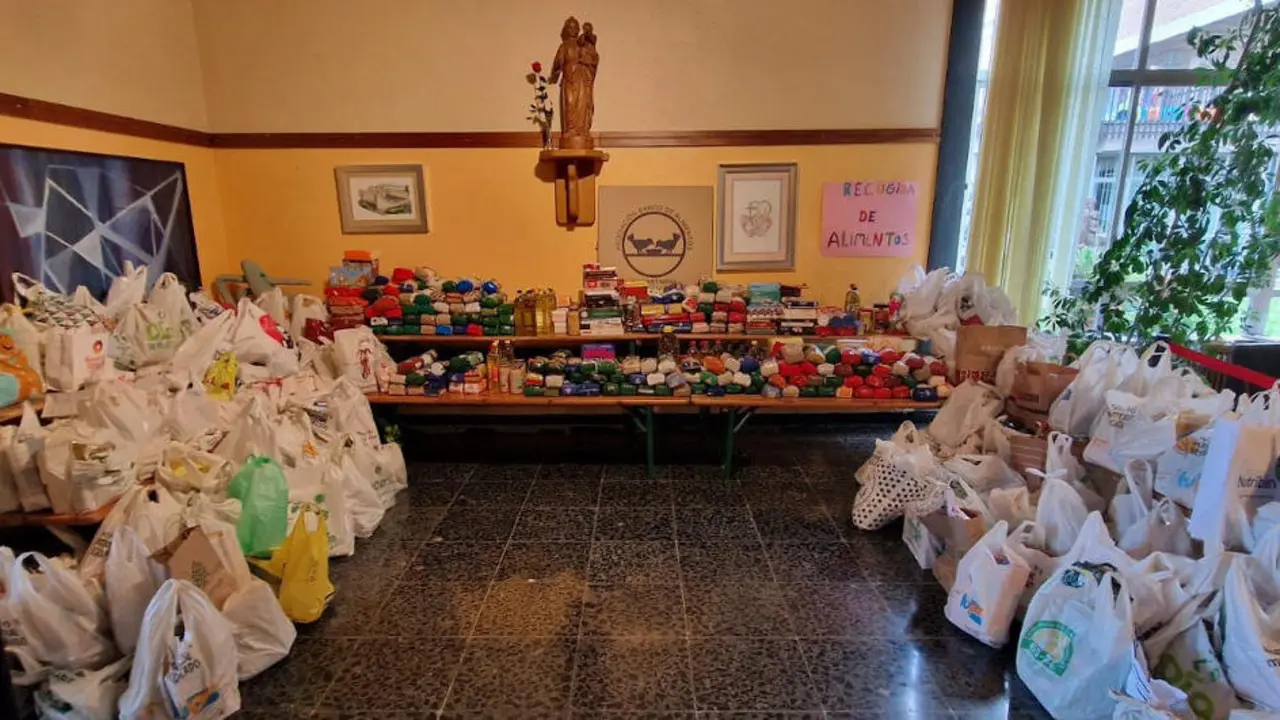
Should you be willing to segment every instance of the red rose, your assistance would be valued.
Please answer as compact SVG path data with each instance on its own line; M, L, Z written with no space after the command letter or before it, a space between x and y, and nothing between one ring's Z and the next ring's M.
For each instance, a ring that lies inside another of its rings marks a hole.
M540 73L542 69L541 62L536 61L531 64L532 70L536 73Z

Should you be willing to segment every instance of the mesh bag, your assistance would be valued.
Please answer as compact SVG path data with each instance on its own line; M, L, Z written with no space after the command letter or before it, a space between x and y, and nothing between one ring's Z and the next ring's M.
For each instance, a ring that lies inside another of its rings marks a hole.
M16 294L23 298L30 318L34 323L47 327L71 328L99 324L102 320L92 307L76 301L73 297L52 291L34 279L19 273L13 273L13 282Z
M886 451L863 476L863 483L854 500L852 511L852 523L862 530L878 530L905 513L908 507L917 512L934 504L946 486L933 476L939 471L928 448L918 448L908 451ZM882 449L878 443L877 454Z

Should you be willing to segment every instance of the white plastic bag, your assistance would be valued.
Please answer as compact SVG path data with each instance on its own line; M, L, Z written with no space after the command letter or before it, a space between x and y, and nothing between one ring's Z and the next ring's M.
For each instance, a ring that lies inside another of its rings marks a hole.
M378 431L369 402L366 396L350 378L344 375L335 382L327 398L330 421L335 432L341 434L349 434L365 444L376 447L380 442Z
M50 509L51 505L49 497L40 477L38 462L39 454L43 449L47 431L43 428L30 403L24 403L22 417L5 454L22 509L28 512Z
M48 494L52 510L56 513L72 514L90 512L107 504L119 497L135 483L137 475L137 447L111 430L98 428L70 421L60 421L49 428L38 463L40 477Z
M1137 369L1139 357L1128 345L1095 340L1073 366L1079 369L1079 373L1073 381L1054 402L1049 411L1050 424L1053 428L1074 437L1088 436L1105 404L1105 395L1108 390L1120 387Z
M1048 553L1042 532L1030 521L1024 521L1008 536L1008 548L1019 555L1028 565L1028 576L1019 598L1017 612L1019 617L1023 616L1035 594L1043 584L1059 568L1059 560Z
M46 384L50 389L62 392L73 392L80 389L88 382L103 373L106 367L108 335L100 325L66 328L51 328L45 332L44 375Z
M359 442L353 442L350 449L353 461L363 474L372 478L372 484L385 510L395 505L395 494L407 487L407 472L400 446L392 442L372 447Z
M106 312L111 319L118 319L130 308L143 302L147 292L147 284L148 268L145 264L135 268L131 262L126 260L122 274L113 279L108 291L105 303Z
M1012 470L1006 462L996 455L957 455L943 462L945 468L959 475L979 494L988 493L998 488L1016 488L1025 486L1025 482L1021 475Z
M364 325L359 327L343 329L334 333L334 350L337 366L342 375L350 380L362 392L373 392L377 390L377 382L375 370L379 342L370 329Z
M1142 460L1134 460L1127 463L1122 470L1125 483L1124 492L1118 492L1111 500L1109 514L1114 537L1122 537L1130 527L1145 519L1154 503L1153 496L1154 469L1150 463Z
M1127 492L1117 494L1111 501L1110 516L1118 547L1139 560L1154 552L1163 552L1179 555L1190 555L1192 551L1191 537L1187 529L1187 520L1178 507L1169 498L1163 498L1158 502L1154 501L1152 493L1154 469L1146 460L1131 460L1125 464L1124 473Z
M1065 554L1073 547L1089 515L1089 511L1077 491L1056 474L1045 477L1042 485L1036 511L1036 526L1043 535L1047 550L1051 555L1060 556Z
M21 626L34 658L44 664L64 669L97 668L116 657L116 650L107 634L108 624L100 588L95 584L83 581L75 572L39 553L29 552L17 557L9 578L10 607L13 617ZM28 561L35 565L34 571L28 571L25 566Z
M168 576L165 568L151 560L150 553L134 529L126 525L115 530L105 564L104 586L113 638L120 651L126 655L132 655L136 647L145 611L152 597Z
M354 439L346 438L334 452L330 464L336 466L328 471L340 473L345 491L345 502L352 519L355 536L363 538L371 536L385 514L385 507L375 488L375 469L367 464L361 465L356 462L356 456L352 449L355 443Z
M921 569L931 569L944 549L944 541L932 533L919 516L911 512L907 512L904 517L903 530L903 541L910 551Z
M187 291L176 275L170 272L165 272L160 275L153 287L147 300L148 305L163 311L175 330L180 341L184 341L196 333L199 328L199 324L187 296Z
M299 342L305 335L306 321L314 319L326 323L330 317L323 299L312 295L300 293L290 297L289 330L295 342Z
M177 717L187 720L221 720L240 709L237 667L237 648L232 624L220 614L203 592L190 582L170 579L163 584L148 606L127 690L120 701L119 714L125 720Z
M227 487L234 473L231 464L225 459L211 453L202 452L182 443L171 442L165 448L163 458L156 470L156 481L174 493L202 492L216 499L224 499Z
M1109 693L1111 689L1123 686L1131 666L1131 654L1135 636L1130 597L1125 581L1114 573L1079 564L1062 567L1037 592L1028 609L1019 641L1016 662L1018 675L1045 708L1058 720L1097 720L1111 717L1116 703Z
M159 409L151 400L151 395L139 388L126 382L114 381L94 384L80 417L86 424L111 430L119 436L140 446L156 445L157 431L160 424Z
M951 396L935 416L928 429L929 436L946 448L957 448L973 435L979 435L984 431L987 421L997 416L1003 408L1003 402L990 385L966 381L952 391Z
M202 383L206 372L218 353L229 350L231 346L232 333L236 323L236 313L228 311L213 318L205 323L176 350L170 363L171 370L176 377L179 385Z
M182 528L181 507L168 490L160 486L135 486L124 494L103 520L80 561L79 575L86 580L103 580L106 562L113 542L114 534L120 527L127 526L134 530L149 555L162 549L175 539Z
M962 630L987 645L1000 648L1008 641L1009 629L1017 610L1019 600L1030 574L1030 566L1008 542L1007 524L1002 521L997 523L980 541L967 551L958 563L955 582L950 589L945 609L947 619Z
M288 310L288 303L280 287L274 287L255 299L255 304L259 307L281 328L286 329L290 328L290 320Z
M231 341L235 355L240 362L264 365L269 376L280 377L295 374L299 369L297 351L285 346L284 336L272 318L246 296L241 299L237 307L235 324L231 334Z
M254 677L288 655L297 635L295 627L283 611L269 584L255 578L225 600L222 614L231 625L237 648L237 673L240 681Z
M1222 667L1205 626L1205 618L1212 615L1218 604L1214 599L1218 593L1213 593L1195 601L1184 603L1178 614L1142 641L1147 657L1155 660L1152 676L1168 683L1186 693L1190 707L1198 718L1220 720L1227 717L1232 709L1239 705L1235 692L1227 681Z
M131 657L124 657L98 670L54 670L43 685L34 693L34 701L41 717L47 720L113 720L116 716L118 700L125 690L132 661Z
M1001 397L1007 398L1011 395L1015 379L1019 373L1025 372L1025 364L1035 362L1048 362L1048 356L1038 347L1029 344L1009 348L1001 359L997 367L994 387Z
M1084 451L1084 459L1114 472L1120 472L1121 468L1111 457L1111 448L1116 439L1146 418L1145 400L1141 397L1118 389L1113 389L1104 392L1104 406L1097 418L1090 432L1090 440Z
M1155 490L1188 510L1193 507L1213 431L1214 425L1210 424L1176 440L1173 446L1158 455L1156 461Z
M1223 592L1223 613L1225 630L1222 647L1223 664L1231 684L1243 699L1273 710L1280 710L1280 601L1275 574L1280 571L1273 565L1268 568L1255 563L1235 562L1228 571Z
M996 488L991 491L986 500L988 506L994 519L998 521L1002 520L1015 527L1024 522L1029 522L1034 520L1036 513L1036 507L1028 488L1024 486L1009 488Z
M285 475L289 488L288 526L290 530L305 509L311 506L317 507L325 519L329 540L329 557L353 555L355 548L354 518L347 508L345 483L342 464L333 456L329 455L293 468L285 468Z
M219 403L197 389L188 389L162 401L165 407L161 428L168 436L181 443L189 443L194 447L204 450L210 449L222 435L219 425Z
M171 359L184 338L175 321L171 320L163 309L139 302L123 311L111 336L110 352L118 368L132 370L165 362Z
M1257 509L1270 502L1280 500L1280 484L1277 480L1275 468L1277 458L1276 427L1248 420L1223 417L1217 421L1205 460L1189 526L1192 536L1203 540L1206 555L1225 550L1251 550L1253 543L1251 527Z
M866 482L866 478L870 476L882 462L888 462L901 451L909 451L917 447L927 447L928 443L911 421L904 421L889 441L876 440L873 455L857 469L854 474L855 481L861 484Z
M271 404L267 397L260 393L253 393L239 416L240 418L214 450L215 454L225 458L238 467L251 455L260 455L274 459L285 465L283 448L280 443L282 439L278 428L282 425L280 416L271 408Z

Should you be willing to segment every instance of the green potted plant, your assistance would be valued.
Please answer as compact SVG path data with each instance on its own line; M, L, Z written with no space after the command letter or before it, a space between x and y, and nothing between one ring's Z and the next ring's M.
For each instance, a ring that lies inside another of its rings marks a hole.
M1218 339L1239 326L1248 292L1270 282L1273 261L1280 255L1280 199L1272 176L1277 130L1280 126L1280 7L1258 3L1237 28L1221 34L1193 29L1186 39L1206 65L1200 84L1217 89L1209 103L1186 106L1186 124L1161 136L1158 146L1163 154L1145 162L1145 175L1125 213L1122 233L1098 259L1078 292L1051 291L1049 311L1041 323L1050 330L1068 330L1075 351L1101 337L1143 346L1160 334L1182 344L1199 345Z

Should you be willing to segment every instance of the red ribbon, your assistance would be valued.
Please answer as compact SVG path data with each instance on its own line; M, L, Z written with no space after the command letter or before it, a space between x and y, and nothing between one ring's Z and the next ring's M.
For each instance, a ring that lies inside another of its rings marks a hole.
M1171 351L1174 355L1197 364L1211 371L1248 383L1264 390L1270 389L1276 384L1277 380L1260 372L1224 361L1173 343L1168 343Z

